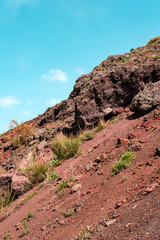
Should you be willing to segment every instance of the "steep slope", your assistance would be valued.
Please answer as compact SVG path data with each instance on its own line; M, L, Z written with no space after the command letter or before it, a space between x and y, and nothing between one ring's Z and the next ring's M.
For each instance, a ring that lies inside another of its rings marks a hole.
M0 136L0 187L5 197L10 187L17 198L8 209L2 209L0 217L0 240L8 233L8 239L67 239L133 239L160 239L159 210L158 204L160 193L159 189L160 181L159 175L160 171L160 80L160 36L149 41L146 46L133 49L128 53L121 55L110 56L88 74L78 78L68 99L51 108L47 109L45 113L32 120L13 129ZM47 178L43 184L35 186L29 182L27 173L31 170L33 161L46 161L50 164L52 160L56 160L52 150L53 140L58 134L62 132L68 135L77 133L86 128L92 128L93 139L89 141L83 141L81 148L81 154L67 160L53 170L59 176L54 180ZM111 174L114 163L120 158L121 155L129 151L135 152L136 156L129 167L115 175ZM105 128L99 132L95 128L100 118L106 119ZM58 195L57 188L61 182L67 187Z

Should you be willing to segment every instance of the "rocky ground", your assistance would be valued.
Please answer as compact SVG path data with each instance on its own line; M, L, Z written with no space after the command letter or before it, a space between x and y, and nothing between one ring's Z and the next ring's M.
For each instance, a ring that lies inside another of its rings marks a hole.
M0 217L0 239L49 239L61 240L82 239L116 240L125 239L155 239L160 240L160 210L159 206L160 192L160 86L160 37L150 41L146 46L131 50L129 54L111 56L87 75L83 75L77 80L73 90L68 99L48 110L42 115L28 122L27 126L33 126L34 132L21 147L17 147L13 141L16 134L16 128L0 136L0 187L6 197L10 185L17 199L7 208L2 209ZM42 183L36 186L31 186L28 177L22 170L27 168L30 158L34 156L51 161L53 153L51 149L55 135L61 131L68 134L76 132L79 128L94 127L102 116L106 120L105 127L102 131L94 133L94 138L88 141L84 141L81 146L81 155L70 158L54 169L59 178L53 180L47 179ZM117 174L112 175L111 170L114 163L119 159L120 155L128 151L133 151L136 155L131 166ZM73 179L61 193L57 195L57 187L63 180L67 181ZM25 186L29 186L30 190L25 193Z

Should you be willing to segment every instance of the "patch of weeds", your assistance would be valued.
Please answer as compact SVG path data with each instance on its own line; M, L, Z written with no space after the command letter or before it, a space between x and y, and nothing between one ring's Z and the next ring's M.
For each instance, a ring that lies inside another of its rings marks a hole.
M154 55L154 59L159 59L160 57L160 55Z
M38 186L38 188L42 188L44 184L42 183L41 182Z
M118 61L118 62L123 63L129 60L131 58L129 57L125 57L119 60Z
M50 180L54 180L59 176L55 173L54 173L50 175L49 178Z
M3 196L1 189L0 192L0 211L5 207L10 205L14 200L15 196L15 194L13 194L13 191L11 187L11 190L8 186L8 189L6 197L4 199Z
M26 201L33 197L34 195L38 194L38 191L33 191L35 192L30 193L28 196L23 199L22 200L22 201Z
M32 212L28 212L27 217L27 219L35 217L34 216L34 214Z
M81 144L81 141L79 137L72 137L74 136L67 137L64 135L62 135L58 137L53 141L53 146L51 148L53 152L56 156L56 159L61 160L65 160L70 158L76 155L78 151Z
M91 130L87 130L89 131L85 131L80 134L81 141L82 140L90 140L94 139L93 135Z
M97 233L101 231L102 229L102 227L97 225L95 226L88 226L82 231L73 239L78 240L84 240L91 239L92 235L95 233Z
M114 175L118 173L122 170L128 168L131 164L133 159L135 158L136 154L133 152L129 151L123 154L121 154L120 158L117 162L116 161L112 167L111 173L113 174L111 175Z
M44 181L47 177L48 168L48 164L42 161L36 161L30 168L30 169L27 173L27 175L31 182L34 184L40 183Z
M104 129L105 127L106 122L105 122L104 118L100 118L102 119L99 119L97 127L97 130L96 131L98 132Z
M51 159L51 164L53 168L59 166L60 165L62 161L61 161L57 159L53 159L52 161Z
M73 215L75 213L74 209L69 209L68 211L64 213L63 211L63 215L66 217L69 217Z
M145 49L144 51L143 49L143 53L153 52L152 51L154 50L152 49Z
M4 239L8 239L10 237L10 233L8 232L7 232L4 237Z
M72 177L70 177L68 181L69 182L74 182L74 178Z
M140 54L141 52L139 50L135 49L132 50L133 53L137 53Z
M122 183L126 182L128 179L128 177L126 176L122 176Z
M151 38L149 42L146 44L148 45L152 44L158 41L159 39L159 37L154 37L156 38Z
M68 182L66 180L62 180L61 184L60 182L57 188L57 194L60 194L64 189L68 187Z
M26 192L30 190L28 189L30 189L28 185L27 185L25 186L24 187L24 191Z
M33 127L25 123L23 123L19 125L17 121L16 120L12 120L10 123L10 129L13 129L14 128L15 135L12 139L12 143L15 148L19 147L23 145L28 145L28 140L30 136L31 138L34 134L34 130Z
M120 120L118 118L114 118L114 119L110 121L110 125L111 124L118 122Z
M24 218L23 221L22 225L23 225L21 228L22 232L23 232L21 236L27 235L29 233L29 229L28 229Z

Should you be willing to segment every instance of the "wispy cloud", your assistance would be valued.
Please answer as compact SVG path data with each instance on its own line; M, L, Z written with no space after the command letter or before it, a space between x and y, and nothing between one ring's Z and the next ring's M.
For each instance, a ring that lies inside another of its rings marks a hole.
M49 106L53 106L58 103L62 101L61 100L52 98L52 99L48 101L47 100L45 104Z
M25 115L29 115L31 113L28 111L24 110L21 112Z
M14 96L6 96L8 97L0 98L0 106L4 108L11 107L12 105L16 105L21 103L21 101Z
M29 99L27 102L28 105L31 105L32 103Z
M41 76L42 78L52 82L55 81L66 82L68 77L67 74L68 73L62 72L64 71L54 69L50 69L46 74L44 74Z
M75 73L76 72L78 74L85 74L85 70L84 69L80 67L76 67Z

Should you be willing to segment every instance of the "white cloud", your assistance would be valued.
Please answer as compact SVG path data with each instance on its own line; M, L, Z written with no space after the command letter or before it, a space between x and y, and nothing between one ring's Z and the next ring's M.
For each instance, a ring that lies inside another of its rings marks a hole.
M75 70L77 74L85 74L85 70L84 69L80 67L76 67L76 70Z
M57 81L66 82L68 77L67 74L68 73L62 72L64 71L54 69L50 69L46 74L44 74L41 76L42 78L52 82L55 81Z
M21 102L18 98L17 100L15 96L6 96L8 97L0 98L0 106L5 108L10 107L13 105L16 105L21 103Z
M52 98L52 99L48 101L47 100L45 104L49 106L53 106L58 103L62 101L61 100Z
M31 113L29 112L25 110L24 110L21 112L25 115L29 115Z
M28 105L31 105L32 103L29 99L27 102Z

